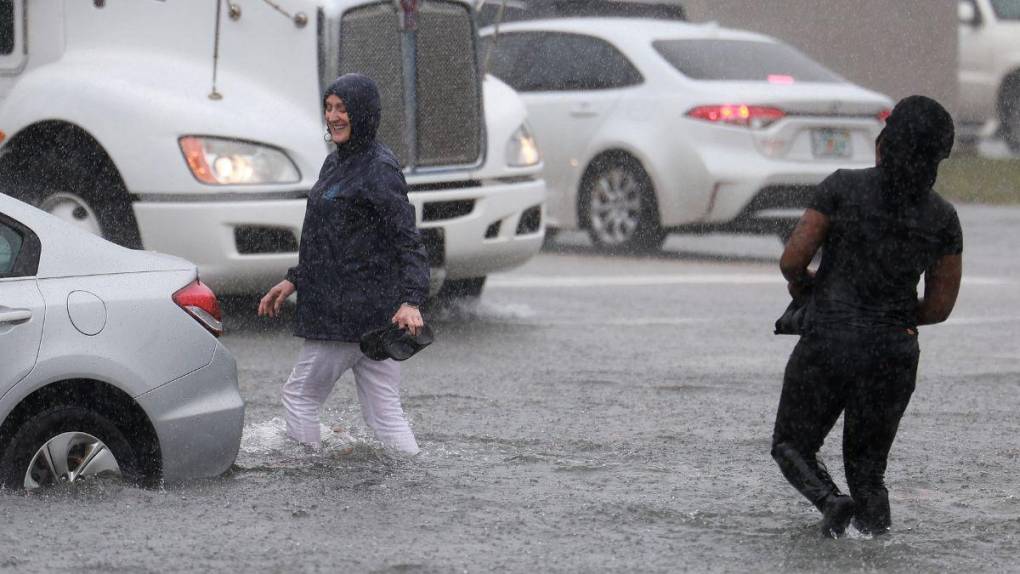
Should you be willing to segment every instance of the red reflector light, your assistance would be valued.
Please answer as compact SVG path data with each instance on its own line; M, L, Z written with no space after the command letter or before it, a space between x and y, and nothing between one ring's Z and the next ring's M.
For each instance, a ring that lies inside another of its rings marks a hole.
M785 117L785 112L777 108L760 106L736 105L716 105L712 106L699 106L687 112L688 117L707 121L757 129L766 127Z
M885 109L877 114L877 118L881 123L885 123L892 113L890 109Z
M210 288L196 279L196 280L174 293L172 297L173 301L217 337L223 334L222 313L215 295Z
M768 74L767 79L768 83L778 85L792 85L796 82L793 76L780 74Z

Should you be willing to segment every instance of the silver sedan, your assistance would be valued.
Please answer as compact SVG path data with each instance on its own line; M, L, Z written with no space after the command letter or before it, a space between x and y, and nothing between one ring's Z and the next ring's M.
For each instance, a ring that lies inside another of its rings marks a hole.
M236 364L231 354L217 339L222 330L220 310L214 293L198 280L196 265L176 257L122 248L0 193L0 486L10 489L33 488L103 474L120 475L133 481L176 480L217 475L228 469L238 454L245 406L238 392Z

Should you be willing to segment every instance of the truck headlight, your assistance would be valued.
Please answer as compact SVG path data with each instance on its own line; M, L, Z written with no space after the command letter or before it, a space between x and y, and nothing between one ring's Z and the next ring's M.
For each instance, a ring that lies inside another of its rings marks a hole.
M524 167L536 165L541 159L539 150L537 144L526 123L518 128L511 137L507 145L506 160L509 166L514 167Z
M187 164L194 177L204 184L215 185L273 184L295 183L300 181L300 174L295 164L283 151L267 146L236 140L222 138L195 136L186 136L179 139L179 144Z

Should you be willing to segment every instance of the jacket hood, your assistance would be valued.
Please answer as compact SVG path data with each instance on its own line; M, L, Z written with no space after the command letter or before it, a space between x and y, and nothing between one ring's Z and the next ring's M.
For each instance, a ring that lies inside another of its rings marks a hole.
M951 115L936 101L928 97L915 95L905 98L896 104L877 140L879 147L879 168L891 199L917 200L927 195L936 181L939 163L949 156L953 146L955 131Z
M377 132L381 119L381 103L379 91L374 81L370 78L361 74L349 73L341 76L332 82L323 94L323 106L328 95L335 95L341 99L346 106L350 119L352 132L350 141L338 146L338 151L345 152L365 149L369 147L375 142Z

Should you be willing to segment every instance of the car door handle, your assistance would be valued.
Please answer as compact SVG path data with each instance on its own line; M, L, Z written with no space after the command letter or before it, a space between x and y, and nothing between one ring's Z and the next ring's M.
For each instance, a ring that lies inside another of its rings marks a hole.
M582 103L574 106L570 109L570 115L574 117L584 118L597 116L598 112L590 103Z
M27 309L4 309L0 311L0 324L15 324L27 321L32 318L32 312Z

